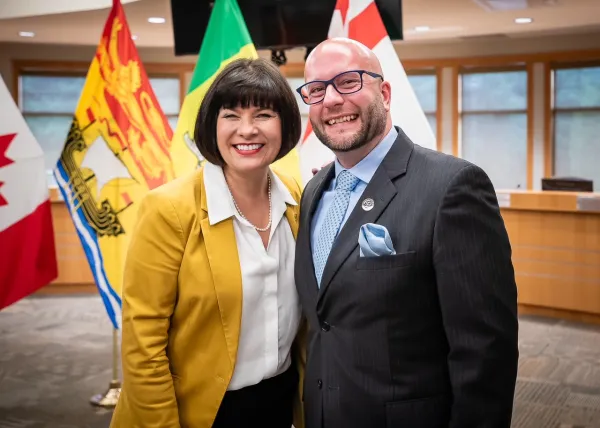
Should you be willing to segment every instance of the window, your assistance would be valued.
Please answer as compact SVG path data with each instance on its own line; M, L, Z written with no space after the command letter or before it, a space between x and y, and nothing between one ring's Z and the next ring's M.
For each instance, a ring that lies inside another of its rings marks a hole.
M23 75L20 80L21 88L20 97L23 116L42 149L44 153L47 176L49 185L55 185L52 171L61 153L85 80L85 76Z
M554 175L577 177L593 180L596 186L600 183L600 169L599 165L600 151L600 66L560 69L554 70Z
M523 70L514 71L470 72L461 74L461 157L479 166L485 170L496 189L527 188L527 72Z
M85 83L85 75L33 74L25 74L20 76L20 107L27 123L44 152L48 183L51 186L56 186L52 172L63 148L82 89ZM180 104L180 82L178 77L151 77L150 81L159 103L174 131L176 125Z
M149 80L158 102L169 122L173 131L175 131L181 103L184 101L180 99L180 81L178 77L150 77Z
M437 110L437 76L434 74L408 74L408 79L423 110L431 127L434 135L437 135L437 118L436 114Z

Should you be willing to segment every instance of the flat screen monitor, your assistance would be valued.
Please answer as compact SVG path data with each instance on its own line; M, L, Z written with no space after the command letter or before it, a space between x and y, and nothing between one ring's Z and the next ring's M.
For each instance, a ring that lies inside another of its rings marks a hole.
M326 39L335 6L337 0L237 0L256 49L282 50L296 47L312 47ZM175 47L175 55L195 55L199 52L212 8L213 1L203 0L170 0ZM403 33L401 0L374 0L391 40L403 40Z

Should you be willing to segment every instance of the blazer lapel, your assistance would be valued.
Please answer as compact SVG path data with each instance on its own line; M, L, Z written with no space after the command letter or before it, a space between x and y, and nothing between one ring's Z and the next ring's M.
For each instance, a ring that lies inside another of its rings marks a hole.
M322 277L318 303L320 302L331 281L341 266L358 245L358 232L361 226L366 223L375 223L397 193L396 186L393 181L406 173L408 162L414 145L398 127L399 134L392 147L375 173L334 242L327 261ZM373 199L373 208L369 211L362 209L362 203L367 199Z
M242 304L242 278L232 217L211 226L209 222L205 188L202 180L201 189L201 208L205 213L200 223L207 253L216 294L228 351L232 367L235 366L241 326Z
M299 223L298 218L298 206L288 205L285 212L285 215L289 224L295 240L296 238L297 240L298 231L298 227Z

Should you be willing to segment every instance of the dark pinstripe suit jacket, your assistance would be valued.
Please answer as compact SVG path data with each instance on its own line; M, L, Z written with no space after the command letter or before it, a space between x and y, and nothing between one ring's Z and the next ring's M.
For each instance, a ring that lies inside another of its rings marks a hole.
M302 197L300 228L297 243L295 277L309 331L304 391L306 428L510 428L518 359L517 293L509 241L491 182L481 169L465 161L414 145L399 128L399 136L360 199L370 197L376 202L372 211L363 211L360 200L335 241L324 271L320 291L316 282L310 244L310 223L322 192L335 173L333 165L324 168L308 184ZM358 232L361 225L370 222L385 226L389 230L397 255L372 258L359 258Z

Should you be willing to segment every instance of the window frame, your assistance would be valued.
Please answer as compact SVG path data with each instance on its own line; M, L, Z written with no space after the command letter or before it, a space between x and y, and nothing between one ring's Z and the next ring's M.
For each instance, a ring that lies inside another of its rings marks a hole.
M13 62L13 95L18 107L22 111L23 102L22 93L22 76L28 75L43 76L72 77L86 77L90 66L90 62L76 61L56 61L34 60L18 60ZM179 93L180 109L183 104L184 99L187 93L187 86L188 80L187 76L194 72L194 64L188 63L144 63L144 68L149 78L158 78L162 77L175 78L179 79ZM31 113L23 112L24 116L35 117L72 117L75 112L69 113L33 112ZM167 120L176 115L171 114L166 116Z
M407 68L405 71L407 76L435 76L436 80L436 107L435 111L424 111L425 115L435 115L436 121L436 128L434 132L436 139L436 147L438 151L441 151L442 123L441 109L442 95L442 88L441 69L434 67L428 67L424 68Z
M550 61L546 62L546 78L548 83L546 89L547 97L545 121L547 139L546 150L545 175L550 177L555 175L556 171L556 117L557 113L600 112L600 104L596 107L556 107L556 95L557 91L556 78L556 71L560 70L590 68L591 67L595 68L600 67L600 59L583 59L575 61Z
M455 156L463 158L463 119L465 115L475 116L480 115L524 115L526 119L526 128L525 147L526 151L525 168L525 185L522 189L531 189L533 184L532 152L533 144L533 126L532 122L533 118L533 102L532 71L529 63L518 61L501 64L468 64L455 67L456 89L456 101L454 106L456 115L455 132ZM525 107L520 109L477 110L477 109L465 111L463 108L463 76L471 74L500 73L506 72L520 72L525 73L526 85L524 96L526 101Z
M17 102L19 107L21 106L21 81L20 76L24 74L29 74L53 76L66 76L70 75L79 77L87 75L91 62L79 61L57 61L35 60L15 60L12 62L13 80L13 93ZM193 73L195 64L191 63L145 63L144 61L143 65L148 77L177 77L180 82L180 101L182 104L187 92L187 74Z

